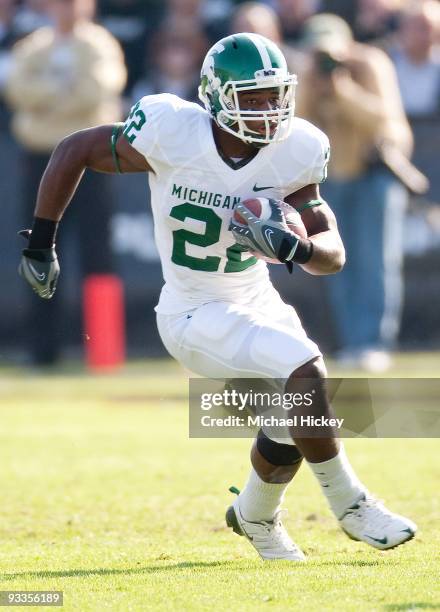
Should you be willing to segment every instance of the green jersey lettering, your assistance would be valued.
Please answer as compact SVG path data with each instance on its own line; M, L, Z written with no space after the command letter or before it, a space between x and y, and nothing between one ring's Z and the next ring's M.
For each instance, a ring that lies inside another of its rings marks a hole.
M226 252L228 260L225 267L225 273L240 272L257 263L257 257L251 256L244 260L242 260L242 254L246 252L246 247L238 244L234 244L227 249Z
M218 242L220 238L222 219L211 209L197 206L188 202L173 207L170 212L171 217L183 222L187 219L194 219L205 223L205 231L201 234L183 228L173 231L173 246L171 259L173 263L193 270L215 272L220 268L221 257L217 256L196 257L186 254L186 243L202 247L208 247ZM240 245L234 244L226 249L227 261L225 267L225 273L240 272L257 263L257 259L253 255L242 261L242 256L246 249Z
M215 214L213 210L199 207L190 203L185 203L173 207L170 214L174 218L184 222L188 218L205 222L205 232L201 234L189 231L185 229L181 229L173 231L173 241L172 260L175 264L187 267L193 270L208 271L217 271L220 263L221 258L214 256L208 256L204 258L195 257L191 256L186 253L186 243L206 247L214 244L219 240L221 227L221 219Z
M146 118L144 112L139 108L140 104L140 100L132 109L127 120L126 126L123 131L124 136L125 136L130 144L134 141L137 136L137 133L146 122Z

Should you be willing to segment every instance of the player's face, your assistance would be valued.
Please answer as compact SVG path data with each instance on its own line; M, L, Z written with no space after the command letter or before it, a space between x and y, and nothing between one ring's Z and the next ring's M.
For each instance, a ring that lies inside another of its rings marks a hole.
M258 89L239 92L238 97L240 111L267 111L276 110L280 108L281 103L280 88L272 88L270 89ZM244 122L247 128L254 132L261 133L263 137L266 133L266 126L264 121L258 121L250 119L245 119ZM273 135L277 128L278 123L276 117L269 122L270 126L270 135Z

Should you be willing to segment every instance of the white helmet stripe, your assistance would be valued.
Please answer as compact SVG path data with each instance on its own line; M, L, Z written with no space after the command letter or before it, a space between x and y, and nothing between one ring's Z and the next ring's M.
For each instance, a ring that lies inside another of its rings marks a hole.
M260 55L263 65L263 70L268 70L272 68L272 63L268 52L264 44L262 44L260 36L250 33L244 34L250 39L257 49Z

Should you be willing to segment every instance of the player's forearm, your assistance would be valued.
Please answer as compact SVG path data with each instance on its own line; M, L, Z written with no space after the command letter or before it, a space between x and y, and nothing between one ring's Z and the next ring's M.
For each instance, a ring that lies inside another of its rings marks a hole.
M80 181L86 167L87 159L84 149L80 146L75 146L77 140L74 134L61 142L55 149L43 175L38 191L35 216L41 218L59 221L73 196Z
M332 230L312 235L310 239L313 244L313 253L311 259L305 264L300 265L304 270L313 275L325 275L337 273L342 269L345 263L345 251L341 240Z

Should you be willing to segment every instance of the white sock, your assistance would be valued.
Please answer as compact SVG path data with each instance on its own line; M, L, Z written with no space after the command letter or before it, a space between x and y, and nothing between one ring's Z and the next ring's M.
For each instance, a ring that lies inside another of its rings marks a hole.
M239 504L242 515L245 520L252 522L267 521L271 521L279 508L284 496L285 491L289 483L274 484L264 482L258 475L256 471L252 468L249 478L244 488L239 495Z
M341 518L347 508L351 506L367 492L367 490L357 477L347 458L344 448L341 443L340 451L334 458L320 463L307 462L320 484L323 492L333 512L337 518Z

